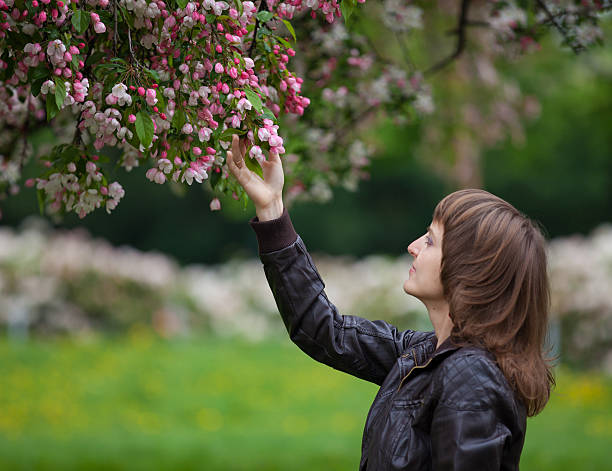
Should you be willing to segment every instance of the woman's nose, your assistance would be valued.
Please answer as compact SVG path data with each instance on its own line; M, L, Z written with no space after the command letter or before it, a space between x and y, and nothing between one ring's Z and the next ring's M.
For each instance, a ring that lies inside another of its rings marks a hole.
M416 258L418 252L415 246L415 244L414 242L410 244L407 249L408 253L415 258Z

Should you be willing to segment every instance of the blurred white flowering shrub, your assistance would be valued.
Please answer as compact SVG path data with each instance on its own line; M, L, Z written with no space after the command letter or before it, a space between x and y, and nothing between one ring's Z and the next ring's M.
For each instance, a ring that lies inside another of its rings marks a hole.
M283 325L279 318L259 260L233 261L217 266L192 265L182 268L167 256L156 253L146 253L125 247L113 247L103 240L93 239L84 231L53 232L37 219L18 232L0 227L0 324L9 335L27 335L31 333L59 333L86 334L94 330L121 331L135 324L149 324L162 336L188 335L207 331L220 335L243 335L254 339L283 334ZM604 224L587 237L577 236L552 240L549 246L553 317L561 327L561 359L583 366L600 367L612 373L612 226ZM403 292L402 285L408 273L411 258L407 255L396 258L373 256L358 260L345 257L313 256L326 285L326 293L342 313L390 321L402 329L432 330L423 304Z
M588 237L576 236L554 239L549 246L549 261L552 289L552 313L559 318L561 327L561 348L564 360L586 367L600 367L612 374L612 224L604 224L595 229Z

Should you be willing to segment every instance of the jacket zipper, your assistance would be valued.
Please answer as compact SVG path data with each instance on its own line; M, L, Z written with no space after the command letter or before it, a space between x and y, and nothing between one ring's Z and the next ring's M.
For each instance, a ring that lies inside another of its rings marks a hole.
M404 382L410 375L414 370L418 368L421 369L427 367L434 357L432 356L425 364L421 365L417 365L416 356L414 352L414 349L411 350L414 359L415 365L401 380L397 390L398 391L400 390ZM409 354L405 354L401 356L406 358Z

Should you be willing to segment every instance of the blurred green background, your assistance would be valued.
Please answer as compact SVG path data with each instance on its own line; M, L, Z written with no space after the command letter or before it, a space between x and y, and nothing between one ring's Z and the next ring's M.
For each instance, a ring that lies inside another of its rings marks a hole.
M0 433L0 463L3 469L94 469L275 470L356 470L359 463L361 435L367 412L377 387L314 362L289 343L274 341L254 344L237 339L202 338L195 341L161 341L145 330L135 329L120 339L91 339L85 343L62 340L25 345L1 343ZM612 435L612 382L610 378L558 369L558 388L549 405L538 417L529 420L521 470L610 470L608 451Z
M93 329L84 335L62 335L72 327L50 329L43 314L23 324L18 307L3 308L3 337L0 341L0 469L47 469L350 470L358 466L362 430L376 387L312 362L284 337L280 319L272 319L272 331L251 341L222 328L223 305L215 315L199 313L196 301L178 288L168 301L164 288L130 282L89 271L80 278L66 275L58 289L72 305L83 306ZM550 239L573 234L586 235L612 218L612 55L609 48L576 58L549 45L541 52L522 59L518 67L507 66L523 90L539 97L542 116L526 126L526 142L520 148L508 141L484 152L481 169L484 187L544 224ZM389 121L371 132L386 145L371 165L371 179L361 183L357 192L335 189L331 203L297 203L290 209L294 225L313 253L360 258L375 253L397 258L429 223L435 203L455 187L413 154L422 131L418 124L401 126ZM612 438L612 347L609 302L581 312L573 308L554 325L562 363L556 370L558 385L545 412L529 421L521 468L528 470L612 470L607 454ZM246 222L255 212L225 198L222 212L210 212L204 190L193 186L182 194L146 181L142 166L121 178L127 194L111 217L99 210L82 221L71 216L53 225L56 230L83 227L93 236L140 250L162 252L183 266L199 263L218 264L256 258L256 240ZM34 190L26 189L2 203L2 228L19 227L38 209ZM7 255L1 263L3 298L19 291L24 268ZM385 318L405 327L431 328L408 308L396 319L387 311L373 313L368 317ZM238 297L250 279L262 281L264 271L253 271L234 284ZM186 318L192 331L188 335L171 323ZM215 296L213 282L201 288L203 298ZM569 262L582 264L581 251L567 253ZM176 317L158 314L161 305ZM601 278L600 295L611 278ZM42 277L37 267L27 276ZM602 255L612 250L599 245Z

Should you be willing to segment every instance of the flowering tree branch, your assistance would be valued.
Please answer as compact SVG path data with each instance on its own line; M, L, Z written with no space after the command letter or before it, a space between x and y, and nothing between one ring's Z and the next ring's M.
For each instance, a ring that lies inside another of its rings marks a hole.
M469 24L467 19L470 2L470 0L462 0L457 31L457 43L455 51L449 56L424 71L426 77L444 68L460 56L465 49L467 40L466 31L466 26Z
M610 8L610 0L561 0L567 7L564 14L540 8L534 14L508 0L486 4L479 19L468 20L469 0L462 0L453 54L422 72L417 63L428 60L409 43L423 27L422 15L448 15L444 10L425 10L413 2L386 0L373 5L377 13L366 20L379 21L378 30L396 36L399 52L352 27L349 31L338 17L354 25L366 0L261 0L257 5L253 1L181 0L27 0L0 0L0 142L13 142L13 135L25 124L28 131L46 123L56 131L77 126L73 136L37 157L47 169L24 183L38 189L39 199L49 213L76 212L81 218L100 207L112 212L124 194L119 182L108 182L101 163L108 146L121 149L118 165L127 171L139 165L149 166L145 177L159 185L170 181L182 184L205 183L215 194L227 194L245 200L245 195L225 167L226 151L234 133L247 141L250 167L256 172L268 152L287 156L289 194L328 194L326 184L353 186L364 175L371 149L358 136L358 130L386 111L397 118L419 119L435 111L432 88L423 78L445 68L468 49L467 27L484 26L470 35L470 45L478 45L484 33L503 50L516 49L525 54L548 27L564 29L567 43L594 44L602 39L596 26L598 14ZM11 147L0 155L0 192L13 191L20 186L22 157ZM493 60L483 55L480 68ZM496 83L495 71L489 73L489 82ZM425 47L430 31L423 31ZM542 10L547 18L537 17Z

